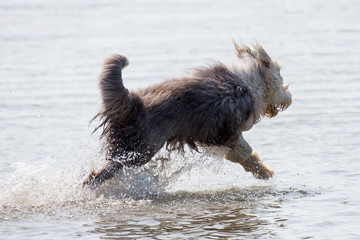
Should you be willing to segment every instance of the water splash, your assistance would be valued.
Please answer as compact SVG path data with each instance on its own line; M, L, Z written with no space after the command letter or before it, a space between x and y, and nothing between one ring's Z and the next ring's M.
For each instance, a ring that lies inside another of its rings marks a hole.
M76 176L80 170L78 167L74 166L62 165L57 162L56 159L50 157L46 159L46 163L34 164L29 164L21 162L15 164L15 171L9 179L2 190L2 194L0 198L0 202L3 204L12 205L37 206L45 204L58 203L76 199L79 195L79 187L78 180Z
M241 166L222 159L222 149L203 149L201 153L193 152L188 150L183 153L161 150L151 162L140 168L129 168L115 178L107 182L95 191L82 186L82 182L93 169L97 170L107 164L102 156L94 153L85 148L81 153L75 154L75 158L59 159L50 156L39 162L30 164L21 162L14 165L15 171L1 189L0 202L0 212L5 216L30 213L45 213L50 214L57 211L67 209L72 212L74 208L89 209L96 212L99 207L103 210L104 206L119 207L164 202L170 202L188 199L196 202L198 198L202 199L217 196L217 199L223 197L231 199L238 199L235 195L241 198L245 196L235 189L243 189L250 186L262 187L266 189L273 185L272 181L264 182L256 180L249 174L244 172Z

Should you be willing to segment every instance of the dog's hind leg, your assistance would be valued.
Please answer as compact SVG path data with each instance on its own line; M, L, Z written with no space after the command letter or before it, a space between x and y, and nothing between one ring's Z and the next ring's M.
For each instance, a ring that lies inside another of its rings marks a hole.
M267 179L273 176L273 171L264 165L256 152L253 152L251 146L246 142L241 133L239 133L236 141L228 145L231 149L224 157L229 160L235 163L240 163L244 167L245 171L250 172L258 179Z
M120 172L123 168L123 164L119 162L113 161L111 161L111 163L107 165L107 166L97 173L95 171L91 172L87 179L83 182L83 188L84 186L88 186L91 188L95 188L99 186L105 181L114 177L116 173Z
M90 174L87 178L83 183L83 187L88 186L91 188L96 188L100 186L101 184L107 180L112 179L116 174L121 173L124 167L139 167L145 164L149 161L150 161L154 154L153 152L147 151L147 152L142 154L138 153L131 156L130 155L120 160L109 160L109 163L103 169L98 172L93 171Z

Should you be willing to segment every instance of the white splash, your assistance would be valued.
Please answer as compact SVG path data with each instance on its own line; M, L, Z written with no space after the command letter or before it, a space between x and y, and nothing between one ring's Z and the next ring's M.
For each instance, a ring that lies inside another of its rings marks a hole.
M61 165L57 163L56 159L49 158L45 163L31 165L24 163L19 163L15 164L15 171L9 179L2 190L2 193L0 197L0 202L4 205L17 206L21 205L24 206L40 206L44 204L59 203L76 199L81 195L79 180L77 176L80 172L79 167L66 165Z
M82 187L82 182L92 170L101 168L107 163L98 156L85 154L74 160L57 159L53 157L46 158L43 162L31 164L23 163L15 164L15 171L2 188L0 198L1 207L29 208L43 206L59 206L71 202L86 202L86 204L93 204L100 200L118 200L125 199L140 200L158 198L168 193L172 194L178 191L196 192L224 190L234 188L242 188L258 182L251 175L244 172L241 166L230 162L222 158L222 149L201 149L202 153L192 152L188 150L182 154L178 152L169 152L165 150L161 150L150 163L140 168L127 169L123 174L119 174L115 179L107 182L96 191Z

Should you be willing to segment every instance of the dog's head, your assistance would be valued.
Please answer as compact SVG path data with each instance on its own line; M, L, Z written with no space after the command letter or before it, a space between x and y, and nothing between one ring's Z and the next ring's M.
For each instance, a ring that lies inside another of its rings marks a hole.
M289 84L284 84L283 79L280 73L281 67L276 60L270 57L264 49L259 43L254 43L254 50L252 50L248 47L244 45L240 46L234 41L235 48L237 57L240 58L249 57L255 62L255 66L257 67L260 74L263 82L261 82L262 88L263 89L262 96L264 106L262 115L269 117L273 117L277 115L279 111L282 111L289 107L292 102L292 96L289 90L288 91Z

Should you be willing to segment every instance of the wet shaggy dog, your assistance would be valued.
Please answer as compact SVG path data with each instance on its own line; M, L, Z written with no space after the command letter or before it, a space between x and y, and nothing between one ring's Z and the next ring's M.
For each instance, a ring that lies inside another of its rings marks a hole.
M131 92L124 87L121 73L123 68L129 64L126 56L114 54L105 60L99 83L102 97L102 109L94 118L100 118L100 123L95 130L102 128L102 137L105 143L108 165L97 173L93 171L83 183L92 187L96 187L106 180L111 178L125 167L145 165L166 143L169 149L183 149L185 144L196 151L198 146L227 146L228 152L224 157L233 162L241 164L245 170L250 172L258 179L268 179L273 175L273 171L267 168L243 137L242 132L251 129L263 116L270 117L276 116L279 111L286 109L290 105L292 100L291 95L280 74L280 66L274 59L269 56L260 44L255 43L252 49L244 45L239 45L233 41L237 58L230 66L219 63L209 67L197 69L186 77L169 80L137 91Z

